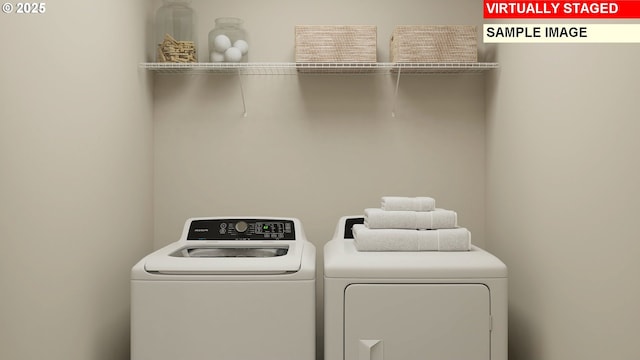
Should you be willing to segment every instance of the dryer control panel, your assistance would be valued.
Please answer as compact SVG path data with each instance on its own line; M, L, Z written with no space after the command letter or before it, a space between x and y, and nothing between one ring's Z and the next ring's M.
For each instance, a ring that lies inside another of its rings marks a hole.
M240 241L245 240L295 240L295 228L293 220L273 219L211 219L195 220L191 222L188 233L187 240L236 240Z

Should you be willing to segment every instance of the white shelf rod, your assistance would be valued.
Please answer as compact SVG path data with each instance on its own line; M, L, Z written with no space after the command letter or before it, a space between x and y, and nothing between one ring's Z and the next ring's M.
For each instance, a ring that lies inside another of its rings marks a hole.
M141 63L140 67L152 71L163 73L197 73L230 74L238 73L242 75L284 75L307 74L338 74L342 75L357 74L387 74L401 70L406 74L422 74L460 72L478 72L498 68L498 63Z

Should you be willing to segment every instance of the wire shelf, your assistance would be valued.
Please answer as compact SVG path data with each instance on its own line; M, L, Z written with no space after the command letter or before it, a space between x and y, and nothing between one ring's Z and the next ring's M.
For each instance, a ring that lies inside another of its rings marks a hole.
M240 91L242 97L243 111L243 116L247 117L247 108L242 78L240 75L324 75L328 74L345 75L380 74L386 75L395 74L396 82L393 100L392 116L396 117L396 101L401 76L407 74L414 74L419 75L445 73L477 73L494 69L499 67L498 63L140 63L141 68L161 74L205 74L236 75L239 81Z
M375 74L388 74L400 72L402 74L467 73L482 72L500 67L498 63L141 63L140 67L157 73L176 74L228 74L251 75L285 75L308 74L336 74L340 75Z

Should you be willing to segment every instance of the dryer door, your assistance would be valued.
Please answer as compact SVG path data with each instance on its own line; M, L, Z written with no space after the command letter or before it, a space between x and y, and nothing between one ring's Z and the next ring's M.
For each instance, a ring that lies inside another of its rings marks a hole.
M345 360L404 360L427 359L450 360L490 360L490 298L489 289L481 284L354 284L347 287L345 294L345 327L344 338Z

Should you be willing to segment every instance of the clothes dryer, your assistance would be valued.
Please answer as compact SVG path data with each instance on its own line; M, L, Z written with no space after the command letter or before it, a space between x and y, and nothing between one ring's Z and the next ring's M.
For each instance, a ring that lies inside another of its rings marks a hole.
M360 252L356 250L351 229L352 224L365 222L362 216L340 218L333 239L324 246L324 335L326 360L362 360L376 359L410 360L421 359L457 360L507 360L507 268L497 257L473 245L471 251L449 252L424 251L420 252Z
M227 218L195 218L187 220L180 239L146 256L133 267L131 273L131 360L191 360L214 359L237 360L315 360L315 248L306 238L300 220L293 218L231 217Z

